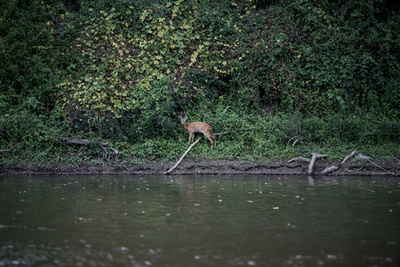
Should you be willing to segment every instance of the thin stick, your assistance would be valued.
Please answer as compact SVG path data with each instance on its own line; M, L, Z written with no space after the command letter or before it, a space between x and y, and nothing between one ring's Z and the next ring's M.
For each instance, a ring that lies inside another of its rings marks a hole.
M287 149L291 141L297 137L297 135L293 136L292 139L291 137L287 143L286 149ZM297 139L293 142L292 146L294 146L298 141L298 139Z
M6 152L10 151L19 146L23 144L19 142L18 142L9 149L0 150L0 152Z
M354 150L353 152L345 157L340 164L341 165L345 163L349 158L354 156L357 151L358 150Z
M196 140L186 151L177 162L175 165L166 172L164 173L166 174L170 174L181 162L186 155L190 150L201 138L200 138Z
M294 158L287 161L289 163L293 161L299 161L299 160L308 162L312 161L310 159L302 157L296 157L298 158Z

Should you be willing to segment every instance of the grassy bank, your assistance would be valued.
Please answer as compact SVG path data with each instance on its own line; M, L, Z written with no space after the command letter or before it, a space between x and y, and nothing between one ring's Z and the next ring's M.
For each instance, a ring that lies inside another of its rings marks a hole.
M217 138L217 146L211 151L209 141L201 134L196 134L196 138L202 138L201 142L191 150L187 158L207 160L226 159L232 159L241 161L270 162L280 159L288 159L301 156L309 158L312 152L328 155L327 162L336 162L341 160L354 149L362 154L383 162L390 159L399 158L400 145L389 138L385 139L390 132L390 128L396 126L396 123L374 121L374 128L362 128L367 122L348 119L341 122L335 120L322 122L315 118L311 120L300 120L296 117L286 119L275 116L274 118L254 120L250 123L244 123L236 128L220 127L217 122L208 121L215 128L214 132L221 132L244 129L236 132L223 135ZM176 133L178 137L172 138L149 139L132 144L128 142L109 142L110 146L104 147L100 144L103 140L91 139L91 145L70 143L64 140L53 141L49 144L46 140L31 146L23 144L7 152L2 152L1 162L5 165L15 165L22 162L27 164L42 165L50 162L64 164L76 165L82 162L88 163L109 165L126 163L130 164L141 163L151 161L163 163L176 161L190 147L187 143L188 134L181 125L177 124ZM378 133L376 129L382 129ZM118 154L113 153L118 150Z

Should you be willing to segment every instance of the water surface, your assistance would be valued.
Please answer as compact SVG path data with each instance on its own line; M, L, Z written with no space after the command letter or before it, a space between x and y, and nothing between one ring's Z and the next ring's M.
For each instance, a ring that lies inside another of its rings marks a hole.
M0 266L263 266L400 266L400 180L395 178L371 177L312 178L292 176L124 176L35 176L31 177L0 177Z

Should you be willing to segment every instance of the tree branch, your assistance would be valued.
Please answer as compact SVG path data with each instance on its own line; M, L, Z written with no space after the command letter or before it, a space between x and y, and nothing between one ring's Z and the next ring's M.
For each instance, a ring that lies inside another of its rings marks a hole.
M365 156L361 154L359 154L358 153L357 158L369 161L372 164L382 170L386 172L390 173L392 173L388 171L382 167L375 163L371 160L371 157Z
M316 153L310 153L312 154L312 158L310 159L302 157L299 157L288 160L288 162L290 162L300 160L304 161L309 162L308 171L308 175L312 175L313 174L313 170L315 162L317 158L327 157L329 155L324 155Z
M307 158L301 157L296 157L298 158L294 158L287 161L287 162L291 163L289 162L296 161L303 161L310 162L311 160Z
M177 162L175 165L166 172L165 173L165 174L169 174L180 164L183 159L194 145L202 138L199 138L191 145L190 146Z
M355 155L357 151L355 149L353 152L349 154L340 162L338 166L333 166L325 168L322 172L323 175L339 170L341 167L347 160Z
M8 149L0 150L0 152L6 152L10 151L19 146L23 144L19 142L18 142L10 148Z
M290 143L294 138L295 140L293 141L292 145L294 148L295 145L299 140L297 137L297 135L292 137L292 139L291 137L287 143L286 150L290 144ZM295 139L296 137L297 139Z

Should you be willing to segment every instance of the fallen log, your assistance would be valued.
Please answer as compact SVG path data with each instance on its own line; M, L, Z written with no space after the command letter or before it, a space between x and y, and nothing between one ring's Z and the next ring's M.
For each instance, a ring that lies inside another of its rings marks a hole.
M332 172L336 171L341 167L337 166L332 166L330 167L326 167L322 172L323 175L325 175Z
M316 153L310 153L312 154L312 158L310 159L302 157L292 158L294 159L288 160L288 162L297 161L299 160L309 162L308 169L308 175L313 175L314 164L315 164L316 159L326 157L329 155L324 155Z
M357 151L355 149L354 151L346 156L338 165L339 166L333 166L325 168L322 172L323 175L325 175L332 172L339 170L341 167L347 160L355 155Z
M355 157L355 159L365 160L369 162L373 165L382 170L390 174L394 175L394 173L389 171L385 169L379 165L373 162L369 156L365 156L359 153L355 150L354 151L346 156L338 165L339 166L333 166L325 168L321 173L321 174L325 175L333 172L339 170L346 161L352 157Z
M313 170L315 162L317 158L327 157L329 155L323 155L316 153L312 153L312 158L309 165L308 170L308 175L312 175L313 174Z
M169 174L173 171L174 171L176 167L180 164L183 159L194 145L199 142L199 140L202 138L198 138L194 143L190 145L190 146L186 151L176 163L173 167L172 167L166 172L163 174Z

